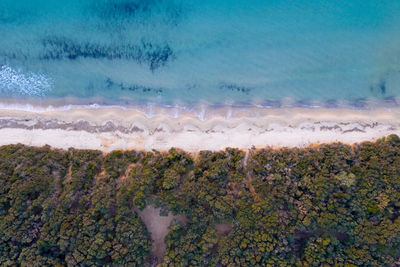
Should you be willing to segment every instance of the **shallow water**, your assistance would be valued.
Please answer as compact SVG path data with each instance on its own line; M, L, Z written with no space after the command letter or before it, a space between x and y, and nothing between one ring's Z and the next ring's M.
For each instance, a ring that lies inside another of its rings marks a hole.
M318 1L292 0L247 1L243 0L220 1L198 0L74 0L67 1L33 0L1 0L0 8L0 94L3 99L13 99L25 103L33 100L60 99L62 104L89 104L93 103L125 105L140 103L191 105L196 103L221 104L261 104L265 106L279 107L282 103L309 106L322 102L334 107L339 103L362 105L363 101L379 101L400 98L400 0L352 0L322 0Z

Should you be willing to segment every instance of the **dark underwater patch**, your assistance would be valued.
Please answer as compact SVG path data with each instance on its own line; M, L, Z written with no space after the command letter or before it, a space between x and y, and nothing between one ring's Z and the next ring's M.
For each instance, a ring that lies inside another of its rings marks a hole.
M387 91L387 86L386 81L385 79L381 79L378 83L372 84L370 87L370 91L372 92L376 92L382 95L383 96L385 96Z
M7 17L1 17L0 15L0 24L10 24L14 22L15 20L15 19Z
M382 95L385 95L386 91L386 81L382 80L383 81L380 81L379 85L378 85Z
M106 1L96 1L91 8L93 14L108 22L116 21L120 22L125 21L134 21L138 23L148 23L156 16L160 17L163 23L177 25L180 19L182 11L182 7L174 1L166 0L127 0L123 1L110 0Z
M108 14L112 16L134 16L138 13L144 13L149 11L151 7L152 1L125 1L123 2L111 2L108 6Z
M233 84L232 84L223 83L219 84L218 88L224 90L229 90L235 92L240 92L248 95L250 93L251 89L251 88L243 86L241 86Z
M138 44L114 45L105 45L90 43L80 43L64 38L52 37L41 40L45 51L39 58L43 60L62 60L60 59L74 60L80 58L107 59L110 60L118 59L131 60L141 64L147 64L152 72L153 71L163 66L175 57L172 50L168 44L160 45L144 41L142 41Z
M133 91L144 92L144 93L148 92L152 92L156 94L162 94L163 90L162 88L156 88L148 87L141 85L127 85L121 82L114 82L112 79L108 78L107 78L105 82L106 88L108 89L112 89L116 88L120 90L127 91Z
M147 14L151 11L151 6L153 1L107 1L103 3L101 2L96 2L92 7L93 13L102 19L113 20L121 20L135 18L140 15ZM144 20L145 18L148 16L144 16Z

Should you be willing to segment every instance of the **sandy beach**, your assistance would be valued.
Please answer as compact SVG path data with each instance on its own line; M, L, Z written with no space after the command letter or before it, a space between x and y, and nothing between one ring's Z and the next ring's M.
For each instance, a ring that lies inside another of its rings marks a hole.
M117 149L155 150L168 150L171 146L193 152L201 150L219 150L229 147L244 149L267 147L304 147L318 143L340 142L351 143L366 141L372 141L390 134L400 134L400 109L383 109L367 110L308 108L283 108L275 109L257 108L245 109L224 107L211 111L198 113L177 111L171 115L155 115L149 116L141 112L131 109L109 108L76 108L68 110L47 110L35 111L4 109L0 109L0 145L20 143L33 146L49 145L56 148L98 149L106 152ZM153 114L163 114L161 109Z

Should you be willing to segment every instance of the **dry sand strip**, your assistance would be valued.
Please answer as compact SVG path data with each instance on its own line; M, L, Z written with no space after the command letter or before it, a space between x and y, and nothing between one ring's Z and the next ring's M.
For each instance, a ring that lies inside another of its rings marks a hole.
M379 110L305 109L292 108L290 109L275 109L235 110L233 116L228 119L222 114L233 111L220 110L216 111L205 120L201 120L192 114L182 114L176 118L165 116L156 116L149 118L142 113L131 110L113 109L78 109L62 111L34 112L30 111L0 110L0 145L20 143L33 146L49 145L56 148L98 149L106 152L117 149L155 150L167 150L174 147L193 152L201 150L219 150L229 147L248 149L252 147L305 147L313 144L334 142L355 143L365 141L373 141L381 137L391 134L400 134L400 112L396 110Z

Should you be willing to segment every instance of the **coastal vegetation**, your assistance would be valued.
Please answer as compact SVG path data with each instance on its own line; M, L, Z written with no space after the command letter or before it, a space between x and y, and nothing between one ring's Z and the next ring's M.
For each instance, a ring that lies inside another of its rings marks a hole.
M157 264L164 266L400 266L400 138L392 135L373 142L366 142L352 146L339 143L326 144L305 148L262 149L245 151L233 149L215 152L207 151L191 154L175 149L164 152L115 151L108 154L92 150L60 150L49 147L35 148L22 145L0 146L0 266L149 266ZM165 241L166 247L162 257L157 258L152 253L152 235L137 212L149 206L160 208L160 215L174 214L184 219L172 219Z

